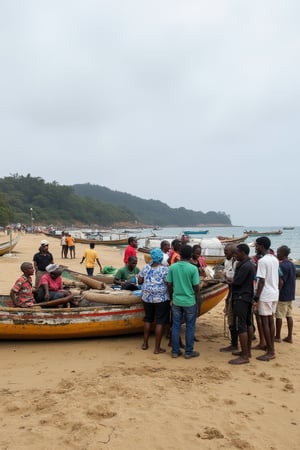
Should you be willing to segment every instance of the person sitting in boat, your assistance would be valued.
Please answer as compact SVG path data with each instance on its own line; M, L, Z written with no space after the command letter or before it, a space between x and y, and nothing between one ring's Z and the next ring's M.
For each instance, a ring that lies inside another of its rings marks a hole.
M134 291L132 290L138 290L137 276L141 270L137 267L137 256L129 256L127 264L116 272L113 282L114 285L123 289Z
M125 250L124 255L124 263L127 264L129 257L132 256L137 257L137 252L138 242L136 238L137 237L129 237L128 240L128 245Z
M34 267L32 263L28 262L23 262L20 268L23 274L17 279L10 292L10 296L15 307L24 308L36 306L36 302L33 293L32 281L32 277L34 273Z
M63 302L57 302L57 305L70 302L73 306L75 305L74 298L71 292L63 288L63 283L61 274L62 272L58 264L51 264L46 267L46 273L41 278L38 289L35 296L37 303L41 303L46 302L53 300L59 300L63 299Z

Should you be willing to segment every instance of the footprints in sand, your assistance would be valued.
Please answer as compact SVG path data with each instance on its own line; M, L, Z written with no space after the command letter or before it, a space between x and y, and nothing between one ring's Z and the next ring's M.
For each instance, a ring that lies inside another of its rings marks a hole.
M212 439L223 439L224 437L224 435L217 429L213 427L205 427L202 431L196 434L196 435L198 438L211 440Z
M210 427L206 426L201 431L196 434L196 437L204 440L208 440L221 439L225 441L223 445L220 443L215 443L213 448L225 448L245 450L256 450L250 443L245 440L240 438L238 433L233 432L229 434L227 438L221 431L214 427Z

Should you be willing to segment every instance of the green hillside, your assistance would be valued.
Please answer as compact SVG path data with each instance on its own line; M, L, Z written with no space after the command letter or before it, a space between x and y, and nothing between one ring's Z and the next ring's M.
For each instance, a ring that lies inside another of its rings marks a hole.
M166 204L158 200L146 200L127 193L111 190L106 187L88 184L77 184L73 186L75 193L80 196L89 198L111 204L117 207L123 207L132 211L137 218L138 222L151 225L155 224L161 226L169 226L171 225L180 227L185 226L196 226L200 224L210 224L231 225L230 217L224 212L218 212L210 211L206 213L193 211L183 208L171 208Z
M23 177L17 174L0 179L0 225L5 226L11 223L21 223L27 225L31 225L31 214L34 218L34 225L64 225L68 226L75 225L94 225L109 226L116 222L134 222L136 219L133 213L124 207L117 207L113 205L90 198L83 198L75 194L73 187L69 186L60 186L57 182L47 183L41 178L34 178L29 175Z
M231 225L230 217L223 212L217 212L211 211L206 213L193 211L183 208L172 208L158 200L147 200L125 193L111 190L102 186L87 184L77 184L73 186L63 186L54 181L48 184L41 178L14 174L8 177L0 178L0 225L5 226L12 223L19 223L30 225L34 217L34 225L79 226L111 226L117 223L129 223L165 226L195 226L203 224Z

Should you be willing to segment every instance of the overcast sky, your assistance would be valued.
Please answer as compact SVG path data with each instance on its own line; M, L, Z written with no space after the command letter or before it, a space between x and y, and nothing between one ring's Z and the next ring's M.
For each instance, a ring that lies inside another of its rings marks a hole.
M50 0L11 0L0 2L0 122L1 150L0 178L18 173L68 185L88 182L146 198L158 199L173 207L181 206L198 211L226 211L235 225L300 225L299 189L300 171L299 141L300 115L300 80L299 71L300 39L300 0L150 0Z

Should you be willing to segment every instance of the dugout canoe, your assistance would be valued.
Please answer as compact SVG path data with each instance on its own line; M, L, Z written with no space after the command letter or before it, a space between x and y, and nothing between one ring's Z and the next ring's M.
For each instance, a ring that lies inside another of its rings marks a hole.
M95 306L90 306L71 308L53 308L49 309L35 308L17 308L13 307L10 297L2 295L0 298L0 340L37 340L58 339L85 338L111 336L124 335L143 332L143 324L144 312L143 305L137 296L137 303L132 305L107 305L103 304ZM202 304L201 315L209 311L226 298L228 289L227 285L218 282L205 288L201 291L202 299Z
M78 243L89 245L90 243L94 243L95 245L116 246L121 246L128 245L128 236L122 236L119 234L119 238L115 238L113 237L118 235L118 234L114 233L113 235L105 235L102 239L84 238L73 236L75 244ZM44 232L44 234L48 237L52 237L57 239L61 239L61 235L57 235L52 233L48 233Z
M17 234L15 237L8 241L1 243L0 244L0 256L2 256L6 254L11 253L12 251L20 240L20 234Z
M107 284L112 284L114 279L114 275L108 274L104 274L100 273L89 277L85 274L80 273L67 268L68 267L63 267L62 276L64 282L66 281L66 284L70 285L67 281L70 281L75 283L78 282L83 282L87 280L93 280Z
M220 236L216 236L221 242L221 243L226 245L227 244L238 244L243 242L248 238L248 234L243 234L242 236L238 237L232 237Z

